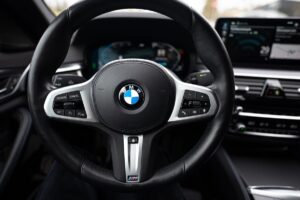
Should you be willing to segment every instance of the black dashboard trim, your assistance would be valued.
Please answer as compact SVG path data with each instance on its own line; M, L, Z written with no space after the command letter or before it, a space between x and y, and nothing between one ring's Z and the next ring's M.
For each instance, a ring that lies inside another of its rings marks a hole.
M29 111L23 108L20 108L15 112L14 117L18 120L19 124L18 132L16 137L12 148L9 154L8 160L6 162L0 176L0 196L4 191L5 187L10 179L10 178L14 172L19 160L20 160L25 147L25 145L30 135L30 131L32 126L32 119L30 114Z

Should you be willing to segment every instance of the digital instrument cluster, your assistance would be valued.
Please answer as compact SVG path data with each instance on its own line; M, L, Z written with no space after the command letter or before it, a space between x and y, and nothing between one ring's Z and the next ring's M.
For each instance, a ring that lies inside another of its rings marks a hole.
M120 59L133 58L146 59L151 60L175 72L179 72L183 70L184 65L183 60L184 50L177 48L170 44L161 42L139 42L121 41L119 42L115 42L95 48L90 51L90 63L92 71L97 71L103 67L106 64L112 61Z

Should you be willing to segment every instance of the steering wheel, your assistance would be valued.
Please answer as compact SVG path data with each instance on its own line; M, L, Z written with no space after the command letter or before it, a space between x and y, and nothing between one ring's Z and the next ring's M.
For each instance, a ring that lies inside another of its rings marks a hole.
M233 72L230 60L222 42L213 29L205 19L191 8L178 1L172 0L86 0L69 8L58 16L50 25L39 42L32 59L28 81L28 99L30 108L36 128L56 157L65 167L77 175L97 185L101 184L112 188L125 189L143 189L168 183L177 180L184 175L197 164L203 164L217 149L227 129L233 106L234 94ZM83 83L53 90L50 86L52 77L65 58L70 45L73 33L96 16L112 11L126 8L133 8L151 10L165 15L173 19L186 29L192 36L198 55L214 76L214 83L209 87L204 87L183 82L173 73L159 64L148 60L138 59L127 59L110 62L102 68L89 80ZM184 125L197 121L207 122L207 127L194 147L177 161L153 172L150 166L152 157L154 138L165 129L179 124ZM74 149L57 133L51 125L51 119L55 119L95 127L107 134L110 146L113 166L112 170L103 168Z

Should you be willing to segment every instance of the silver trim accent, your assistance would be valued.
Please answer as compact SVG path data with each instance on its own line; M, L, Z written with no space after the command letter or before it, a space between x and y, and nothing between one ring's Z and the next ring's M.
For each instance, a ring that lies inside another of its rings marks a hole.
M278 134L270 133L256 132L250 131L247 131L243 132L238 132L238 134L243 135L248 135L252 136L265 137L274 138L291 139L296 139L300 138L300 136L296 135L292 135Z
M16 88L19 88L22 84L23 83L25 82L28 76L29 71L31 66L31 64L29 64L25 69L19 79L19 81L16 86Z
M296 80L300 80L300 71L290 70L292 71L280 70L275 70L259 69L241 68L234 68L234 76L239 77L261 78L272 79L283 79Z
M0 94L6 92L7 90L7 88L4 88L0 89Z
M83 68L81 64L79 63L73 63L69 64L63 65L56 70L56 73L63 73L68 72L81 70Z
M300 120L300 116L283 115L267 114L258 113L244 112L239 112L238 115L242 117L246 117L263 118L274 119L291 120Z
M95 108L93 107L92 98L92 82L94 77L91 78L91 79L83 83L56 89L50 92L47 97L44 104L44 109L48 117L60 119L63 119L71 121L80 122L80 121L85 122L98 122L97 116L95 112ZM58 115L54 112L53 107L54 100L57 95L73 92L77 92L75 91L79 91L82 99L86 114L87 114L87 118L80 118L64 116Z
M142 157L143 135L133 136L124 135L123 137L124 147L124 154L125 168L126 182L129 183L135 183L140 182L141 164ZM130 137L136 137L138 138L138 142L134 144L129 144L128 140L129 138ZM129 177L136 177L136 179L134 180L130 180Z
M250 90L249 86L241 86L235 85L235 91L246 92L248 92Z
M254 199L257 200L277 199L284 200L299 200L300 198L300 190L298 190L292 187L266 186L250 186L249 189L250 193L252 194Z

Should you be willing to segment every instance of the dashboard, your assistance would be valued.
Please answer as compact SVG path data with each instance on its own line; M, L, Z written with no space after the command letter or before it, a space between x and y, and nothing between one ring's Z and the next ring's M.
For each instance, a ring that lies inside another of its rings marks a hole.
M229 132L238 137L254 137L278 139L300 139L300 19L270 19L236 18L221 18L216 23L215 28L226 47L232 60L235 78L236 106L233 114L233 118ZM173 71L178 77L187 82L207 86L214 80L205 66L197 56L194 48L193 41L188 32L173 21L166 17L154 14L118 13L110 16L97 18L88 23L74 35L70 49L64 63L58 70L53 79L54 86L61 87L78 83L87 80L106 64L111 61L124 58L138 58L149 59ZM11 82L15 82L15 71L13 75L8 74L1 84L8 88ZM13 87L9 87L2 95L13 91ZM29 53L25 55L30 61L31 51ZM5 65L17 65L13 63L9 64L6 60ZM25 59L5 59L13 61Z
M236 104L229 132L234 136L243 137L266 138L274 140L289 140L300 139L300 42L300 19L264 19L242 18L221 18L217 22L215 27L226 47L232 60L234 68L236 96ZM82 76L87 79L92 76L107 63L114 60L125 58L140 58L149 59L160 64L176 73L183 80L194 84L209 85L213 79L206 67L196 55L191 37L187 33L171 20L165 18L155 19L144 19L140 21L136 18L110 18L92 21L89 25L78 32L74 40L75 57L80 59ZM123 32L122 36L113 33ZM93 27L101 27L104 28L100 30ZM125 19L126 25L122 26Z
M233 63L235 79L235 107L229 133L236 137L242 137L267 138L273 140L289 140L300 139L300 19L258 19L250 18L221 18L216 23L215 28L226 46ZM106 18L93 21L76 34L73 44L73 48L65 62L78 59L80 64L77 68L87 80L106 64L111 61L124 58L140 58L149 59L160 64L176 73L183 80L194 84L207 85L213 82L213 78L205 66L196 55L192 39L188 33L171 20L163 17L159 18L132 17ZM76 83L77 79L71 82ZM96 28L101 26L101 30ZM118 33L122 32L121 37Z
M229 132L236 136L270 138L283 140L300 139L300 84L300 19L273 19L221 18L217 22L215 27L226 47L232 60L235 75L236 95L236 104ZM187 33L171 20L167 19L143 19L137 23L137 19L126 18L93 20L89 25L78 32L74 40L73 48L78 49L76 56L83 55L81 59L81 71L84 78L88 79L106 64L114 60L126 58L138 58L149 59L160 64L176 73L183 80L194 84L209 85L213 79L205 66L196 55L191 37ZM122 27L122 19L126 21L126 26ZM93 27L103 27L101 31ZM123 35L115 34L121 31ZM117 24L121 26L113 26ZM155 29L148 27L156 27Z

